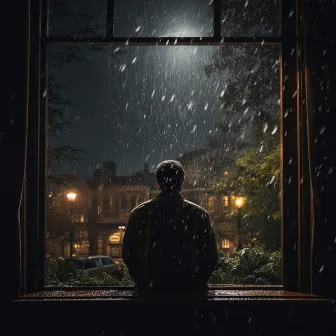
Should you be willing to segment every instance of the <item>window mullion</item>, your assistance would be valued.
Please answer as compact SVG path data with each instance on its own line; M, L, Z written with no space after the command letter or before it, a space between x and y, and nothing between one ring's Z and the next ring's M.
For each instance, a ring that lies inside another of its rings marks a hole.
M106 38L108 39L113 38L114 34L114 0L107 0L107 5L106 3L107 8L106 23Z
M213 21L214 27L214 37L219 38L221 37L221 0L214 0L214 5L213 3L214 9L214 23Z
M282 202L281 206L282 219L283 286L287 290L294 291L298 290L299 273L298 269L299 265L299 251L298 238L300 215L299 210L300 198L299 189L300 191L299 171L300 167L299 156L299 134L300 132L298 106L299 98L297 68L298 63L296 7L292 2L282 1L281 6L281 29L284 42L281 49L281 82L280 95L282 103L281 112L281 134L282 152L281 158L282 176L281 180Z
M138 46L159 45L163 46L167 45L171 46L176 45L230 45L245 45L249 44L262 45L278 45L282 41L281 37L267 37L263 36L257 37L243 37L239 36L235 37L229 36L231 37L182 37L127 37L99 38L75 38L71 37L57 38L50 38L46 39L46 43L50 45L64 45L85 46L89 46L93 45L98 46L122 45L126 46L134 45Z

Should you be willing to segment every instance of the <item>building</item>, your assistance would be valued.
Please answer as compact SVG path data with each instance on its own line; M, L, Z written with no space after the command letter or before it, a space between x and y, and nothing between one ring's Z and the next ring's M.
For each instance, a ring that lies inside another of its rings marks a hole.
M85 180L77 176L64 176L59 179L49 179L49 199L58 206L51 206L52 211L48 211L47 227L48 227L47 252L48 256L61 256L65 257L95 255L95 254L108 255L116 259L121 259L123 238L130 212L139 204L158 195L160 191L156 183L155 174L149 171L148 164L144 164L144 170L129 176L118 176L116 164L111 161L106 161L101 169L96 169L91 179ZM230 254L234 251L237 244L237 234L235 218L228 219L228 215L233 213L236 209L234 205L234 196L228 196L225 192L209 188L206 182L200 187L194 186L190 187L191 183L186 183L186 187L182 191L182 195L187 199L205 208L210 214L215 229L217 242L219 251L225 254ZM67 196L70 192L77 195L71 203ZM187 163L186 170L191 169Z

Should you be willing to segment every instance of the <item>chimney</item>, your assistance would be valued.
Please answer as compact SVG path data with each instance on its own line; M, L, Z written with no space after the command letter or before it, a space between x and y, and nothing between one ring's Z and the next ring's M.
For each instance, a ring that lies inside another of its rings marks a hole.
M116 177L116 164L112 161L105 161L103 165L104 175L104 176L113 178Z
M99 180L97 181L101 180L102 174L103 173L101 169L95 169L94 173L93 175L94 179Z
M145 163L144 166L144 174L147 175L149 174L149 167L148 163Z

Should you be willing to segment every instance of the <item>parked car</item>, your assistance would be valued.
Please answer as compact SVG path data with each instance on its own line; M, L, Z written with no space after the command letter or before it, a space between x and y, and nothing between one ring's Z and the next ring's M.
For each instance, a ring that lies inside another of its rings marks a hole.
M66 261L71 262L73 270L78 269L87 271L92 277L99 276L97 277L102 277L104 272L111 276L121 279L123 275L122 268L120 264L112 259L111 257L107 256L91 256L89 257L85 257L71 258Z

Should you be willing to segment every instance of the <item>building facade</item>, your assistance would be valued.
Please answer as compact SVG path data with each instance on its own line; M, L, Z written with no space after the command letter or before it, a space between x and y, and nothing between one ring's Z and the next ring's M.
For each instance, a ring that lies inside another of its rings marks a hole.
M65 182L57 183L51 179L50 183L49 196L50 200L57 201L58 212L48 211L47 232L47 253L50 257L61 256L65 258L85 256L98 254L110 256L121 261L123 238L130 212L138 205L158 195L160 191L155 180L155 174L149 172L147 164L142 171L130 176L117 176L115 162L105 162L102 169L97 169L91 179L87 180L74 176ZM219 251L227 256L234 252L237 243L237 236L236 223L234 215L236 210L233 196L228 195L222 191L199 187L190 187L182 190L182 195L187 199L205 208L209 213L214 226ZM71 192L76 194L76 198L71 203L66 196Z

